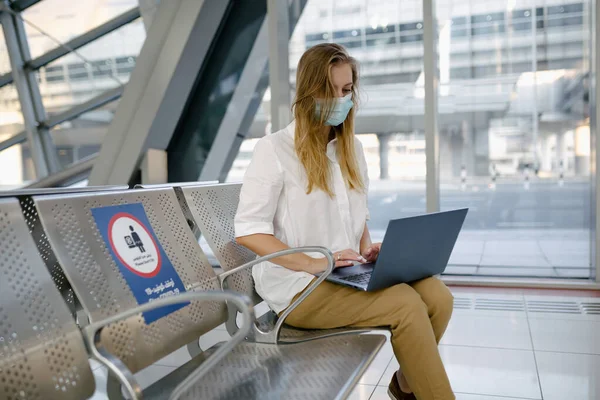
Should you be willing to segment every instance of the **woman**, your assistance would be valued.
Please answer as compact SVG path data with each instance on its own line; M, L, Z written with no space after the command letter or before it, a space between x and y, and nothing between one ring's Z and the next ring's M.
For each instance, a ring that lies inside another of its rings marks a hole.
M262 256L292 247L323 245L333 251L337 267L351 266L355 262L374 262L377 258L381 243L372 243L366 222L369 217L367 206L368 173L361 143L354 136L354 117L356 108L358 75L356 62L341 45L328 43L315 46L306 51L300 60L297 72L297 92L293 107L295 121L283 130L263 138L256 145L252 161L245 175L235 222L237 242ZM286 323L299 328L322 329L341 327L391 327L393 350L402 370L396 373L388 387L391 399L455 399L437 347L449 321L453 306L453 298L446 286L436 278L429 278L415 283L398 285L376 292L365 292L327 282L321 283L287 318ZM257 292L278 315L326 268L326 260L315 255L295 254L274 259L272 263L263 263L254 267L253 274Z

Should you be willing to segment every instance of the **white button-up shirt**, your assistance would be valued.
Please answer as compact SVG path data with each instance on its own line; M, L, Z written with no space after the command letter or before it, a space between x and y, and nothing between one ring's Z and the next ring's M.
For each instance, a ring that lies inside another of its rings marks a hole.
M355 149L361 174L366 190L352 190L347 187L337 160L335 139L328 144L327 149L332 178L333 198L318 188L307 194L307 179L305 171L296 154L294 147L294 121L289 126L278 132L264 137L256 144L252 160L245 175L235 222L236 237L258 234L271 234L290 247L313 246L324 246L334 252L346 249L360 250L360 242L368 216L367 199L368 178L366 161L360 141L355 138ZM279 313L289 305L296 294L304 290L314 277L309 273L295 271L267 262L254 266L252 273L258 294L265 300L273 311ZM310 254L316 258L323 255Z

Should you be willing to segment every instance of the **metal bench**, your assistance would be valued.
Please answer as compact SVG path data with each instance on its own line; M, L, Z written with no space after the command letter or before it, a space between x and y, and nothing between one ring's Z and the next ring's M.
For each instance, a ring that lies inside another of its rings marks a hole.
M30 233L17 199L2 198L0 202L0 245L2 249L0 257L0 399L55 400L87 399L93 394L95 386L82 336L42 260Z
M86 400L94 393L95 383L83 338L58 290L54 285L30 234L26 221L23 216L18 199L14 198L0 199L0 245L3 250L0 259L0 346L0 398L8 400ZM233 302L241 309L247 324L238 335L210 355L202 366L190 372L179 387L172 394L172 398L181 397L195 380L210 370L219 372L218 363L249 333L252 314L247 298L238 294L218 292L192 292L132 308L126 312L88 326L84 329L88 343L97 358L102 359L105 355L102 349L98 350L93 345L101 329L112 322L136 315L143 311L182 301L216 300ZM134 389L137 385L132 377L123 380L124 384L133 383ZM135 400L140 395L133 390L129 392Z
M54 283L61 293L69 308L74 316L81 310L81 306L64 274L49 244L38 217L37 211L33 203L32 196L90 192L124 190L128 188L127 186L92 186L88 187L78 187L69 188L65 187L57 188L40 188L22 189L6 191L0 191L0 198L17 198L31 235L40 254L51 276ZM85 320L80 322L85 325Z
M127 276L123 263L147 275L155 273L136 264L139 260L148 261L148 257L132 259L122 246L132 246L142 253L161 254L162 269L171 264L175 272L170 279L179 280L187 293L222 290L220 282L187 225L173 189L153 189L119 192L36 197L34 201L52 248L91 321L86 330L93 355L121 380L131 396L142 394L132 375L188 343L197 343L200 336L226 321L228 313L223 305L215 302L189 304L159 316L140 315L138 311L127 319L118 316L138 306L139 289ZM192 399L280 398L284 392L292 398L330 399L346 397L385 341L385 337L378 335L349 335L342 337L328 338L308 343L280 345L257 343L251 340L239 344L212 368L190 380L189 375L198 368L212 351L200 352L189 362L142 392L145 398L163 398L177 388L173 396ZM120 227L125 214L142 224L131 231L147 232L141 241L123 239L123 232L114 227ZM234 336L242 334L252 339L251 322ZM330 252L320 248L311 248L304 251L322 251L328 258L332 269L333 259ZM108 390L111 397L119 397L120 391L114 386ZM108 242L103 238L108 232L116 232ZM147 287L146 292L161 289L159 285Z
M251 267L262 261L253 252L235 242L234 219L238 206L241 184L222 184L209 186L201 185L180 187L195 223L200 229L224 271L220 276L222 286L251 297L256 304L262 301L255 290L251 271ZM326 271L314 282L307 289L296 301L291 304L279 318L271 311L263 315L259 320L255 332L256 340L273 343L277 342L288 343L294 343L326 337L350 333L358 333L371 331L378 328L344 328L321 330L314 330L298 329L285 324L285 318L326 278L330 271ZM230 316L227 325L228 332L233 335L238 329L235 318Z

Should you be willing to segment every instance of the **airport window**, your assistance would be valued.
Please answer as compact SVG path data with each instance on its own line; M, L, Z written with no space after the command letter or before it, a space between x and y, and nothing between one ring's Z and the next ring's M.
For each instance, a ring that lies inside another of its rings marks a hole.
M46 80L48 82L63 82L65 79L64 72L62 64L61 66L50 66L45 68Z
M104 60L100 61L94 61L91 63L92 67L93 76L95 77L106 76L111 76L112 74L112 68L111 61L109 60Z
M553 27L553 28L557 27L578 26L579 26L583 25L583 16L571 16L573 17L558 18L554 18L548 19L547 23L548 27Z
M395 37L382 37L384 38L372 39L367 39L367 46L372 47L382 46L394 44L396 43L396 41Z
M76 63L68 65L69 79L74 80L90 79L89 78L89 76L88 71L85 64L83 63Z
M390 33L395 32L396 28L394 25L388 25L384 26L379 26L375 28L369 27L366 28L366 33L367 35L378 34Z
M362 32L362 29L353 29L349 30L339 31L333 32L333 38L335 39L339 39L356 37L360 37Z
M583 4L581 3L578 3L574 4L567 4L558 6L554 6L548 7L548 15L564 14L573 13L582 13L583 11Z
M422 22L413 22L415 23L410 23L400 24L399 27L400 28L400 32L413 31L417 30L421 31L423 28Z

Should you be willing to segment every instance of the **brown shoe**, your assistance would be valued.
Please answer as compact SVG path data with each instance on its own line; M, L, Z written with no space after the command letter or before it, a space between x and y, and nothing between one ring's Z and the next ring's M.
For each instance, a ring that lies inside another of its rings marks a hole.
M401 390L398 382L396 378L396 374L394 374L389 385L388 394L392 400L416 400L415 394L411 393L406 393Z

